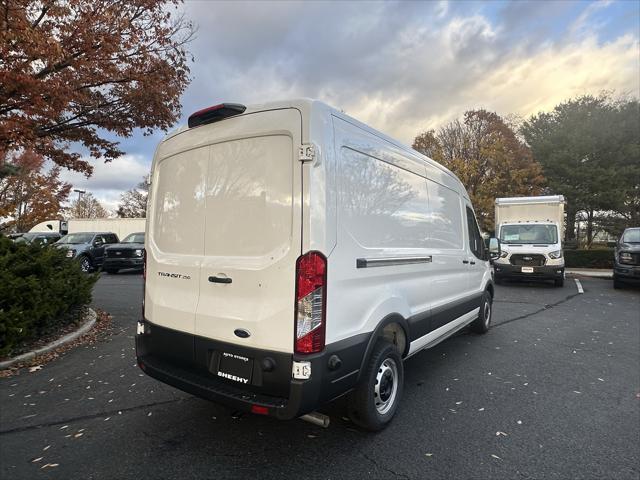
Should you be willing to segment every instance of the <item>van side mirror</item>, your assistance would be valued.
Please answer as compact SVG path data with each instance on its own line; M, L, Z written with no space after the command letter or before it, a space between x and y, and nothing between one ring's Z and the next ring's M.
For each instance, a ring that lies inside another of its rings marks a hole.
M490 238L489 241L489 252L490 260L492 261L500 257L501 252L501 248L499 239L497 238Z

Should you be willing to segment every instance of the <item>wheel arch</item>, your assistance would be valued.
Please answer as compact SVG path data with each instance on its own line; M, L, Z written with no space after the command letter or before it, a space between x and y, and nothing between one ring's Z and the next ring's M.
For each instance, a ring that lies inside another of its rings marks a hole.
M408 323L404 317L398 313L392 313L385 316L378 324L370 336L361 364L358 375L358 382L369 360L375 345L379 339L394 337L391 341L397 347L401 357L405 358L409 350L410 339Z
M490 295L492 300L493 301L495 293L495 289L494 285L492 281L489 281L486 286L485 289Z

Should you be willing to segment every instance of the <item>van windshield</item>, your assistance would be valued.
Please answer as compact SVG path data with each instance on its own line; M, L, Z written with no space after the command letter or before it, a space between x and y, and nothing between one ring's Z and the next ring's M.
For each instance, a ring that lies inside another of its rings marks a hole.
M558 239L557 229L556 225L543 225L517 224L515 225L502 225L500 233L500 241L507 244L553 244L557 243Z

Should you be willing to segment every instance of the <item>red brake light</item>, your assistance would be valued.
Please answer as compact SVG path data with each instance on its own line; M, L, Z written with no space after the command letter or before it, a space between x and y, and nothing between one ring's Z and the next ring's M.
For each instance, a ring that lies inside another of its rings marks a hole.
M252 405L251 408L251 412L255 414L266 415L270 414L269 413L268 407L261 406L257 405Z
M202 125L215 122L229 117L243 113L246 109L246 106L240 104L230 103L224 103L206 108L198 111L189 116L188 121L188 127L191 128Z
M296 330L295 345L295 352L301 354L317 353L323 350L325 345L326 290L326 274L327 260L321 252L312 251L298 258L296 265L296 287L295 326Z

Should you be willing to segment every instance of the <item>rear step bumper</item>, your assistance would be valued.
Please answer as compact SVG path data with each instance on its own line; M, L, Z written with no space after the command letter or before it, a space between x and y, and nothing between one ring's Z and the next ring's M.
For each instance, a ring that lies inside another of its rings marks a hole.
M304 380L292 379L292 368L294 355L243 347L187 334L145 322L145 334L136 334L136 347L138 364L145 373L160 381L197 396L222 404L240 411L251 412L253 407L260 407L260 413L285 420L292 419L316 410L320 405L349 391L355 384L363 355L366 349L368 336L363 336L329 345L322 354L304 356L299 359L311 363L311 378ZM254 359L254 371L250 385L244 385L215 375L207 365L214 362L218 352L230 352ZM262 360L267 357L275 360L276 368L268 373L260 372ZM337 354L341 357L340 368L328 369L329 358Z
M282 419L291 419L314 410L315 406L310 398L305 398L305 392L309 392L310 388L303 388L302 382L292 382L290 398L279 398L252 392L236 387L225 382L216 380L205 375L191 372L187 369L178 367L156 357L145 356L138 358L138 363L142 370L150 376L184 391L192 394L241 411L250 412L253 405L267 407L269 415ZM305 408L305 403L310 405Z

